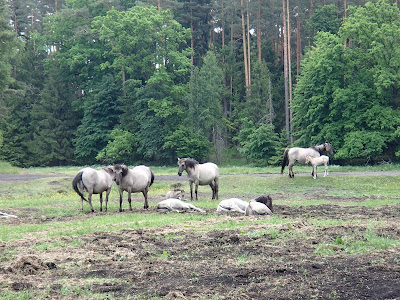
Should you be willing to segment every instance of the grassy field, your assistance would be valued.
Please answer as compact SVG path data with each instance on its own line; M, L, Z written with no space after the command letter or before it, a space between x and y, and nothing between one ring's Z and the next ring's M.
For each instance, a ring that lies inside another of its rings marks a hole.
M380 299L384 297L400 296L400 288L391 288L384 294L379 288L383 282L399 282L400 267L400 216L399 175L381 175L378 171L399 171L400 165L383 165L372 167L352 167L330 166L330 176L314 180L308 174L296 175L294 179L279 175L281 168L221 167L220 200L235 197L249 200L265 194L271 195L275 207L274 215L269 217L247 217L239 215L218 215L215 210L218 202L210 199L211 191L209 187L199 187L200 199L194 205L206 209L206 214L159 214L153 209L175 182L170 180L156 180L159 175L176 175L177 167L152 167L156 179L149 192L150 210L144 211L142 194L133 195L133 211L129 212L125 194L123 205L125 211L120 214L117 187L113 187L107 212L99 212L98 195L93 196L94 213L90 213L86 202L82 213L79 198L70 186L72 178L80 167L64 167L20 169L0 162L0 174L51 176L41 178L0 182L0 211L19 216L18 218L0 219L0 299L76 298L91 299L119 298L124 299L159 299L181 295L188 299L236 299L248 297L255 299L335 298ZM347 282L325 278L338 268L350 263L358 267L357 272L343 269ZM310 173L310 167L295 166L295 173ZM381 267L382 273L367 268L366 261ZM180 181L188 196L189 188L184 176ZM165 277L177 276L180 287ZM292 248L299 252L297 256L289 254ZM215 265L217 261L225 261L219 268ZM351 175L353 170L366 175ZM336 175L343 172L350 172L345 175ZM328 260L337 262L333 266Z

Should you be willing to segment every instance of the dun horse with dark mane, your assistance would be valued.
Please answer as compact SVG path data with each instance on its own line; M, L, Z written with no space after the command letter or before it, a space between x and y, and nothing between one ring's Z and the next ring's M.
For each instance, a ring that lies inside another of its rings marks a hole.
M178 165L179 167L178 174L180 177L185 169L187 173L190 186L191 196L191 200L193 200L193 182L195 185L195 195L197 201L198 199L198 185L209 185L212 190L212 199L218 199L218 186L219 170L217 165L210 162L201 164L194 159L186 158L178 159Z
M333 146L329 143L325 142L325 143L307 148L303 148L297 147L286 149L284 152L282 163L281 174L283 174L284 169L286 165L288 165L289 171L289 177L294 178L293 165L297 162L302 164L306 164L306 156L314 157L318 157L324 154L328 154L333 155ZM314 170L312 174L314 177Z

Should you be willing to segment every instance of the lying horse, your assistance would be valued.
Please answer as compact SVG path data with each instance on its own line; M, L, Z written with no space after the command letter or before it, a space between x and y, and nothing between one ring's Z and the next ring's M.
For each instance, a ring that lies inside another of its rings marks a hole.
M244 214L249 203L246 201L236 198L232 198L224 200L223 200L218 204L217 208L217 212L239 212Z
M91 200L92 198L92 194L100 194L100 211L102 211L102 201L103 203L102 193L106 191L105 211L107 211L107 207L108 199L111 189L113 181L113 171L112 167L106 167L98 171L92 168L88 167L87 168L81 169L78 173L74 178L72 184L73 188L77 194L81 197L81 208L83 212L83 202L84 200L88 202L93 213L94 211ZM83 192L85 189L88 193L88 199L84 198Z
M211 162L200 164L196 160L188 158L184 158L182 159L178 158L178 164L179 168L178 171L178 175L181 176L183 171L186 170L188 178L190 184L191 200L193 200L193 182L195 185L195 197L198 201L198 185L209 185L212 190L212 199L218 199L218 186L219 170L217 165Z
M176 189L168 191L166 195L166 199L173 198L181 200L184 200L184 197L185 191L180 189Z
M245 214L246 216L255 215L271 215L273 211L272 206L272 200L270 196L261 196L254 200L251 200L247 208L246 209Z
M154 175L152 171L148 167L143 165L134 167L133 169L129 169L126 165L122 165L116 164L113 168L116 184L118 185L120 197L120 206L119 211L122 212L122 206L123 192L126 191L128 192L128 197L129 207L132 212L131 197L131 193L142 192L145 200L144 207L146 210L149 206L148 205L147 193L148 195L149 187L154 183Z
M328 172L328 169L329 157L325 155L320 155L322 156L316 157L307 156L305 162L306 164L311 163L311 164L313 168L313 178L316 179L317 177L317 166L320 165L324 165L325 167L324 177L326 177Z
M325 143L323 144L314 146L307 148L302 148L296 147L284 150L284 153L282 163L281 174L283 174L284 169L286 165L288 165L289 171L289 177L292 178L294 177L293 166L296 161L302 164L306 164L305 163L306 156L318 157L322 154L328 154L333 155L333 146L329 143ZM315 175L312 173L313 177Z
M205 211L189 203L184 202L178 199L171 198L162 201L158 203L156 210L160 212L166 212L170 211L177 212L205 212Z

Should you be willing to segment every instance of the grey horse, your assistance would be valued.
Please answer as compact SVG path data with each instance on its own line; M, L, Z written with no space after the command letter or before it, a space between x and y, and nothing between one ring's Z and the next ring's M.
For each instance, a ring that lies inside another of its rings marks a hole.
M102 201L103 203L102 193L106 191L105 211L107 211L107 207L108 199L111 189L113 181L113 170L110 166L104 168L100 170L96 170L92 168L88 167L81 169L78 173L74 178L72 182L73 188L76 192L81 198L81 208L83 211L83 201L87 201L89 204L92 212L94 212L91 200L92 198L92 194L100 194L100 211L102 211ZM88 199L84 198L83 192L85 189L88 193Z
M289 177L292 178L294 177L293 166L297 161L302 164L306 164L305 162L307 156L314 157L318 157L323 154L333 155L333 148L331 144L326 142L320 145L316 145L308 148L293 147L285 150L284 153L282 163L281 174L283 174L284 169L286 165L288 165L289 171ZM313 171L312 173L313 177L314 175Z
M144 207L146 210L149 206L148 205L147 193L148 195L149 187L154 183L154 175L150 168L142 165L134 167L133 169L129 169L126 165L121 165L117 164L113 166L113 172L114 170L116 184L118 185L120 197L120 206L119 211L122 212L122 204L123 192L126 191L128 192L129 209L132 210L131 199L131 193L142 192L145 200Z

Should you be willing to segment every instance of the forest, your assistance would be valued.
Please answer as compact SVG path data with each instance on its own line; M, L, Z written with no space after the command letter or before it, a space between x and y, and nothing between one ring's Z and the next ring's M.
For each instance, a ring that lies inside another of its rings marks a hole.
M333 146L335 154L332 162L339 164L369 164L395 162L400 158L400 14L397 1L329 0L268 0L141 0L0 0L0 159L21 167L76 165L121 162L128 164L147 163L162 165L176 163L176 157L193 157L200 161L212 160L218 163L249 163L265 166L280 164L285 147L298 146L305 147L329 141Z

